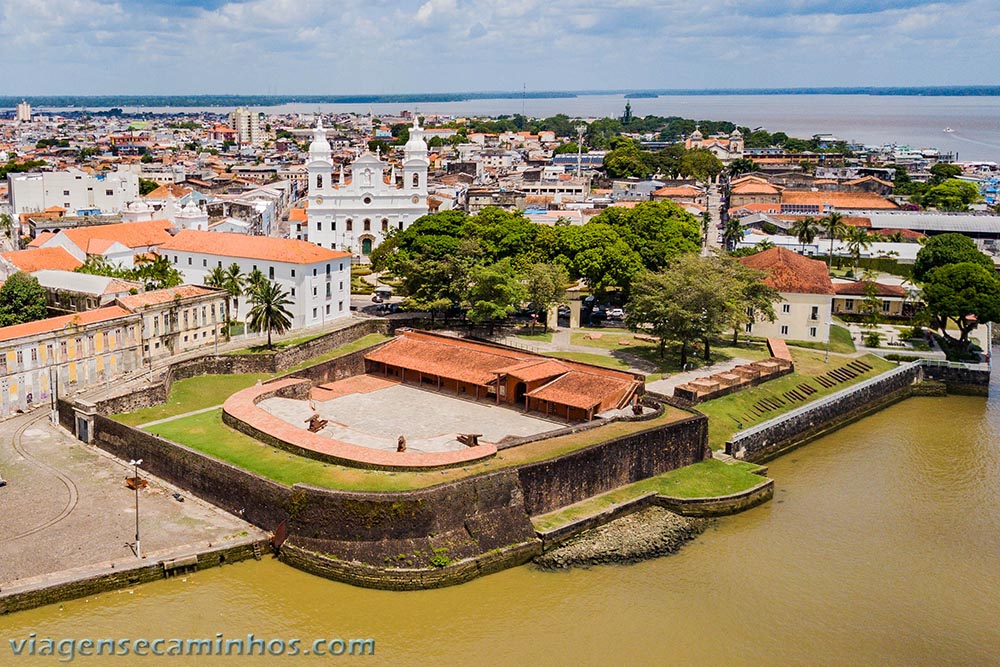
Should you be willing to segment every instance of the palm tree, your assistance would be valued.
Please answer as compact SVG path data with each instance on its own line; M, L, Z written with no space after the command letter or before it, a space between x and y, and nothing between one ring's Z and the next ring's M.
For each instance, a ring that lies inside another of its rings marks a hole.
M154 290L175 287L183 283L183 277L164 255L144 255L135 260L134 276L144 281L146 290Z
M810 216L797 221L790 227L789 231L795 236L801 245L804 254L805 245L813 242L818 232L818 225L815 219Z
M265 275L259 269L255 268L246 276L245 282L248 292L266 281Z
M851 226L844 238L846 241L848 249L854 262L854 268L856 274L860 259L860 255L863 249L867 249L871 244L871 238L866 230L861 227Z
M847 227L843 220L843 216L838 212L832 212L825 218L821 219L820 224L830 240L830 250L828 258L828 269L832 267L833 242L835 238L842 238L847 231Z
M246 283L245 278L238 264L234 262L228 268L224 270L224 280L222 286L229 294L233 305L231 313L232 320L236 318L238 311L238 298L243 294Z
M276 283L266 280L250 287L248 295L250 301L253 305L248 314L248 324L253 331L266 330L268 339L267 344L268 349L272 349L272 331L281 334L290 329L292 316L285 306L293 303L286 292Z
M737 242L743 238L743 228L739 219L731 216L724 227L722 236L723 244L727 250L732 250L735 246Z
M204 285L211 287L223 289L226 281L226 272L222 267L218 266L213 268L211 272L204 279Z

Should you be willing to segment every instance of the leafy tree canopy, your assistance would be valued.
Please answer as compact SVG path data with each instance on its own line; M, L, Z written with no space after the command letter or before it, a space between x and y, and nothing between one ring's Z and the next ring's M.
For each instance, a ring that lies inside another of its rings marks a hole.
M960 332L959 341L967 343L969 333L980 323L1000 321L1000 279L993 270L972 262L960 262L939 267L932 272L923 286L923 295L929 311L946 337L952 338L948 332L949 325L953 324Z
M0 289L0 326L9 326L43 319L47 317L46 294L44 289L35 277L23 272L17 272L6 279Z
M971 262L992 270L994 266L993 260L980 251L972 239L962 234L956 233L948 233L930 237L918 252L913 267L913 279L919 282L927 281L935 269L951 264L966 262Z

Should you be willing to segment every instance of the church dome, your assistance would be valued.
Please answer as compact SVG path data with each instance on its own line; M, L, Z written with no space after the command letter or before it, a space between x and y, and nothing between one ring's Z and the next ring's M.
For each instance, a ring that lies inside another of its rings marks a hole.
M703 135L700 131L700 128L696 127L695 131L691 134L690 138L693 140L699 140L703 139Z
M737 127L736 127L730 135L730 139L737 139L742 138L742 134Z
M313 140L309 148L310 160L314 161L319 159L330 160L331 146L326 137L326 132L322 124L322 120L320 116L313 134Z
M409 138L404 147L404 150L407 155L416 154L426 154L428 150L427 145L423 138L424 134L423 128L419 126L419 119L415 117L412 125L409 130Z

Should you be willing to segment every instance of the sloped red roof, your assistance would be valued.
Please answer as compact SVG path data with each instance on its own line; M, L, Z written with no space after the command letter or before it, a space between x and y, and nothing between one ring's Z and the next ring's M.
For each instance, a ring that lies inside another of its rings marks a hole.
M226 294L222 290L188 284L175 287L156 290L139 294L120 297L117 302L123 307L133 312L144 307L171 302L176 298L188 298L212 294Z
M113 319L129 315L128 311L116 306L110 306L87 311L10 326L0 328L0 341L5 341L46 332L55 332L73 325L81 326Z
M77 247L86 252L90 252L91 242L97 239L110 242L118 242L129 248L157 246L170 240L171 236L168 231L173 226L169 220L158 220L91 226L63 230L63 232ZM105 250L109 244L96 244L95 248L103 246Z
M553 378L550 382L532 391L527 395L554 403L589 410L611 398L618 402L642 384L633 374L562 360L558 360L482 343L413 331L403 331L398 337L367 354L365 359L422 373L485 386L491 383L499 376L508 375L528 383Z
M23 250L3 253L2 257L24 272L29 273L46 269L72 271L83 264L63 247L45 247L43 248L31 248Z
M237 257L287 263L308 264L351 257L349 253L327 249L306 241L231 233L191 230L184 230L160 247L161 251L178 251L198 253L226 257Z
M825 262L808 258L781 247L777 247L745 257L740 257L739 261L749 268L764 272L769 276L763 281L777 291L788 293L834 294L834 289Z
M836 294L840 295L859 296L866 296L866 288L871 283L864 281L856 281L858 282L840 283L834 286ZM906 290L900 286L880 283L874 283L876 290L876 296L897 297L901 298L906 296Z

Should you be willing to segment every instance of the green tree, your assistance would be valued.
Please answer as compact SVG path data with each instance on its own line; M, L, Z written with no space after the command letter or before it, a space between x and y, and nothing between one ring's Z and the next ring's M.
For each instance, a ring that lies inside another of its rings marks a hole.
M794 222L789 229L790 233L795 236L800 243L803 251L806 244L811 244L816 237L819 231L819 226L816 220L812 216L808 216Z
M505 258L493 264L476 265L469 273L469 283L466 295L466 301L469 307L468 315L471 320L478 323L490 322L491 334L496 322L512 314L526 299L526 290L521 278L516 272L510 259Z
M139 181L139 192L141 196L144 196L155 190L160 187L158 183L152 180L140 178Z
M962 168L957 165L946 163L937 163L930 168L931 178L928 182L930 186L935 186L955 177L959 176L963 173Z
M248 292L251 292L260 285L267 281L267 279L261 270L255 267L249 274L247 274L245 279Z
M852 258L855 271L856 273L862 251L870 247L872 241L870 236L864 228L855 226L850 226L844 237L849 252Z
M923 207L936 209L941 211L956 212L968 211L970 204L978 202L981 198L978 187L973 183L956 179L948 179L937 185L928 188L922 195L913 198Z
M927 307L943 335L950 340L955 340L947 331L952 322L960 333L959 342L967 345L969 333L979 324L1000 321L1000 282L995 271L973 262L961 262L937 267L929 276L923 287L923 294Z
M45 290L34 276L19 271L7 278L0 287L0 326L9 326L44 319L48 316Z
M723 166L721 161L707 149L699 148L687 151L681 160L680 173L684 176L707 182L712 181L722 172Z
M525 279L526 299L531 305L532 311L538 314L543 322L544 331L547 331L548 320L547 315L550 309L563 301L566 287L569 282L569 275L566 269L561 265L552 263L535 263L529 267Z
M13 221L10 215L6 213L2 213L4 214L0 214L0 229L2 229L4 234L9 238L12 238Z
M238 311L239 297L243 295L244 288L246 284L245 278L238 264L234 262L224 270L225 274L225 280L221 287L228 292L232 303L231 316L234 320L238 315Z
M835 239L841 239L847 232L847 225L844 223L842 214L838 212L832 212L819 221L820 227L830 240L830 249L828 259L828 269L832 267L833 244Z
M151 256L145 255L135 259L135 267L132 272L126 273L124 277L143 282L146 290L154 290L175 287L183 283L183 278L181 274L169 261L165 256L159 255Z
M272 333L282 334L291 328L292 316L286 307L293 303L286 292L275 282L265 280L251 286L248 297L252 306L248 314L248 323L252 331L267 331L267 349L272 349Z
M647 331L659 339L659 355L663 359L667 342L680 343L680 364L682 368L686 367L690 344L708 337L712 328L708 318L715 316L715 309L720 297L718 293L719 283L710 263L693 254L677 258L667 269L660 273L644 272L636 278L628 304L625 323L632 331Z
M673 258L684 253L697 251L700 247L701 231L698 219L675 203L669 201L641 202L632 208L608 207L588 223L607 225L616 231L623 241L638 251L645 268L655 271L660 270Z
M618 147L607 154L604 160L604 167L608 176L612 178L627 178L631 177L644 178L649 175L650 170L643 157L643 153L640 149L638 144L630 140L621 143Z
M932 271L946 265L967 262L978 264L988 269L994 269L993 260L988 256L979 250L974 241L969 237L959 233L947 233L930 237L918 252L913 267L912 273L914 281L921 282L928 280Z
M553 150L553 155L568 154L576 154L580 148L576 142L571 141L560 145ZM584 146L582 149L582 153L587 153L588 149Z
M738 242L743 239L744 233L743 227L739 218L731 216L728 219L723 229L722 238L723 245L726 249L731 251L735 249Z
M757 170L757 164L749 158L738 158L729 164L728 171L731 177L737 177L741 175L753 172Z

